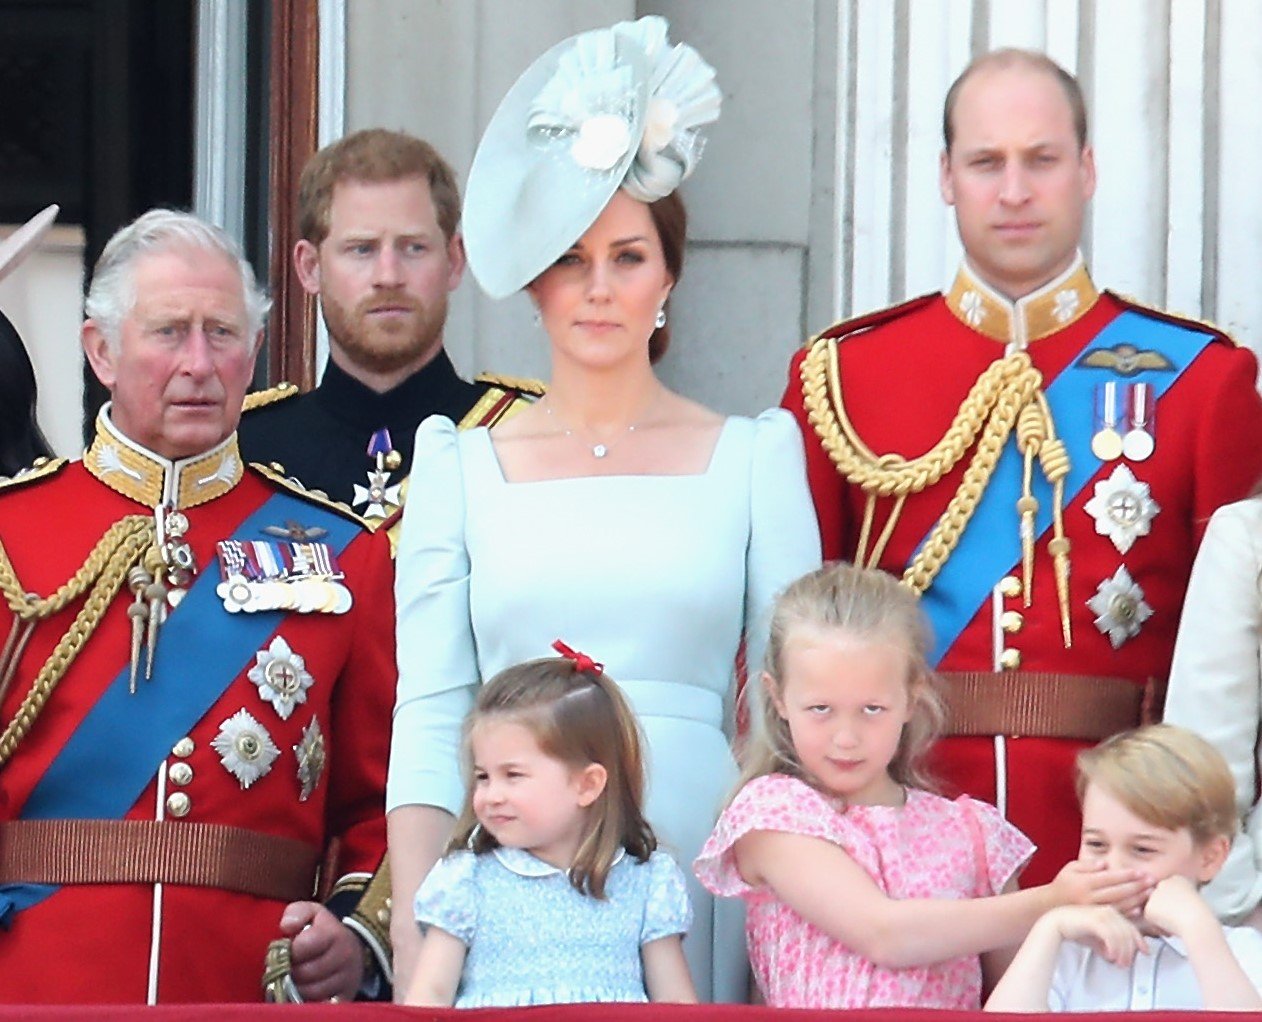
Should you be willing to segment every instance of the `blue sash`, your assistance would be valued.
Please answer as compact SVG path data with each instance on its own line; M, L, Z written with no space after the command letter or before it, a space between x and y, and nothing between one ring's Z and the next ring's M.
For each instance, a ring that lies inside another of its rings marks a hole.
M207 565L163 627L155 656L152 681L140 681L134 695L129 692L130 665L124 666L80 723L32 791L21 812L20 819L121 819L135 804L176 742L187 735L239 674L243 666L280 626L287 611L228 614L215 590L220 580L214 565ZM293 520L328 530L322 541L340 554L362 529L359 525L331 511L285 493L276 493L241 523L233 533L233 539L257 539L265 526ZM11 926L13 915L53 894L57 888L48 884L0 884L0 925ZM100 749L113 749L117 758L107 779L99 776Z
M936 667L991 594L996 580L1011 571L1021 558L1019 517L1015 509L1015 495L1020 494L1024 460L1012 435L1008 440L982 497L957 546L921 601L934 628L935 645L929 662ZM1079 365L1081 351L1045 390L1059 437L1065 442L1071 461L1071 470L1064 482L1066 507L1094 479L1103 464L1091 451L1094 386L1107 378L1100 370ZM1128 310L1119 315L1083 346L1108 348L1124 342L1163 353L1174 370L1146 370L1127 377L1127 382L1144 382L1152 385L1154 402L1165 393L1213 340L1213 335ZM1042 475L1036 472L1031 486L1039 504L1035 528L1039 544L1052 522L1052 490Z

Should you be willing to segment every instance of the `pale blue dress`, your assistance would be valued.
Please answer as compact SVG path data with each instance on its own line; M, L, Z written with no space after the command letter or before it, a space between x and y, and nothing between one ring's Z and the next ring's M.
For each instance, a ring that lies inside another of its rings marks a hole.
M642 863L621 851L607 876L604 900L580 893L561 870L518 848L497 848L480 856L468 851L455 852L439 862L423 882L414 901L417 923L437 926L466 944L467 953L455 1001L456 1008L594 1002L643 1002L647 1000L640 948L651 941L688 932L691 916L683 873L669 855L659 851Z
M559 638L602 663L628 696L645 733L648 778L646 814L663 848L684 864L696 857L737 777L729 740L732 733L735 659L743 636L747 636L747 663L757 684L771 603L783 586L820 563L818 532L806 479L801 433L789 414L776 408L756 418L727 417L705 473L590 477L519 483L505 481L486 428L458 432L449 419L431 416L419 428L397 562L399 689L387 790L388 808L412 804L438 806L456 814L465 800L458 753L461 725L479 684L510 665L553 654L551 643ZM683 944L701 1000L744 1001L747 991L742 908L731 899L719 903L688 875L695 924Z

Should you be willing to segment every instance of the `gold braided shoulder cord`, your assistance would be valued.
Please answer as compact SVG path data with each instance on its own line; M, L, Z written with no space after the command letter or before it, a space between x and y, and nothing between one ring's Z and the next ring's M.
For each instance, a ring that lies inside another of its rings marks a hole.
M0 767L5 764L29 730L62 677L95 630L134 564L141 560L155 540L154 522L150 516L132 515L117 521L100 539L78 571L50 597L42 598L23 590L4 547L0 543L0 591L14 615L13 628L0 656L0 695L12 679L23 648L36 623L54 615L91 588L85 601L66 633L40 669L14 717L0 735ZM26 632L19 640L19 631Z
M977 448L955 493L902 578L918 594L926 591L956 547L989 482L1010 433L1023 421L1017 437L1026 461L1022 495L1018 503L1028 599L1032 560L1033 516L1038 506L1030 491L1031 464L1035 455L1056 492L1055 535L1051 547L1056 563L1062 622L1068 646L1068 541L1064 538L1061 514L1063 479L1069 468L1067 451L1056 437L1050 410L1041 391L1042 376L1023 351L995 360L974 383L944 436L925 454L909 459L896 454L877 455L861 440L845 412L835 339L817 338L801 365L804 406L810 423L839 473L868 496L855 561L870 568L878 563L901 514L906 497L934 486L959 463L975 442ZM874 546L868 549L878 498L895 497L887 522Z

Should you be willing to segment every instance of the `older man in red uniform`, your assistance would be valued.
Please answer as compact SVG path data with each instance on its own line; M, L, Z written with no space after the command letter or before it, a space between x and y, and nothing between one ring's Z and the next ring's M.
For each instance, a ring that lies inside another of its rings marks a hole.
M353 516L242 464L234 434L268 304L230 239L188 214L154 210L119 232L104 249L89 292L83 342L89 361L112 395L82 462L52 462L20 475L0 490L0 629L8 638L0 656L0 999L13 1002L257 1001L269 941L292 936L292 975L273 977L308 999L350 998L362 987L366 966L389 959L341 922L384 853L383 789L394 682L392 574L385 535L370 535ZM313 901L318 868L331 894L328 907Z
M1077 81L1042 54L1008 50L979 57L956 81L946 99L940 181L943 198L954 207L966 256L949 291L831 327L794 358L784 403L802 422L825 556L881 566L921 592L936 633L935 661L950 686L953 735L939 746L938 766L946 785L994 802L1041 847L1023 882L1043 882L1077 852L1079 817L1072 786L1072 756L1084 745L1136 723L1160 694L1169 666L1184 590L1204 524L1215 507L1242 496L1262 471L1262 404L1255 389L1256 359L1210 326L1148 310L1095 287L1076 248L1096 175Z

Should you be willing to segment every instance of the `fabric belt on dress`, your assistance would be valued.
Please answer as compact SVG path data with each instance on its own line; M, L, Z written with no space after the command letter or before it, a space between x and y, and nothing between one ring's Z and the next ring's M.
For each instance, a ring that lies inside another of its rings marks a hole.
M671 717L694 721L722 729L724 716L723 702L720 696L712 690L689 684L650 680L635 680L625 681L618 679L618 684L639 717Z
M1017 671L1013 672L940 672L947 695L948 713L947 734L957 736L994 736L1051 737L1096 742L1154 719L1159 711L1158 688L1154 683L1142 684L1122 678L1046 672Z
M81 884L170 884L216 888L285 902L312 898L320 852L308 843L240 828L204 823L175 823L167 821L66 819L0 822L0 883Z

